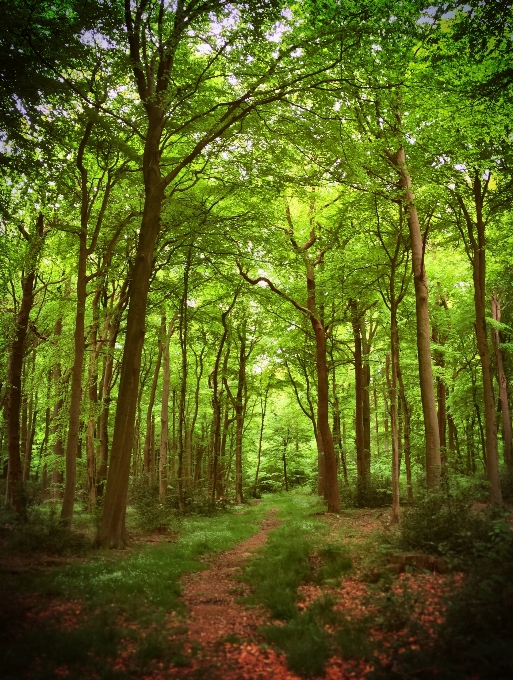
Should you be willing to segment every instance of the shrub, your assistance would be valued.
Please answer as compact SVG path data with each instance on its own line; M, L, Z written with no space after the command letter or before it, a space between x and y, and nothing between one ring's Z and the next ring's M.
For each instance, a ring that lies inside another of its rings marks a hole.
M170 496L162 503L159 498L159 489L158 482L152 481L146 475L132 480L129 498L129 503L135 512L135 523L138 529L144 532L164 532L169 530L175 517L175 510L173 506L173 500Z
M473 510L471 498L463 492L450 490L446 488L437 492L429 491L424 493L413 508L408 509L404 514L402 523L400 540L402 548L420 550L441 555L468 556L479 554L488 540L491 526L491 518L486 513Z
M357 480L355 485L339 484L342 506L348 508L376 508L385 507L391 505L392 500L391 479L384 476L371 475L368 479L362 480Z
M82 532L67 528L61 523L55 505L44 508L38 507L29 508L28 520L23 523L16 514L6 511L2 517L2 522L4 541L4 548L6 552L21 553L40 553L58 555L84 555L88 549L92 547L92 540Z
M452 593L448 603L445 621L438 626L434 643L396 651L395 660L384 667L379 665L369 678L394 680L398 677L418 677L442 680L465 680L471 677L483 680L505 680L513 677L513 621L511 614L513 607L513 532L508 522L486 516L481 518L486 530L479 532L478 547L472 550L472 560L468 562L469 572L461 588ZM416 636L417 631L413 630L406 595L400 603L391 598L385 614L388 629L409 627L409 634ZM446 536L451 536L445 522L442 526ZM461 532L461 519L456 532ZM424 503L425 508L431 500ZM446 508L443 513L448 517Z
M501 487L503 500L507 502L513 502L513 472L506 467L501 469L500 478Z

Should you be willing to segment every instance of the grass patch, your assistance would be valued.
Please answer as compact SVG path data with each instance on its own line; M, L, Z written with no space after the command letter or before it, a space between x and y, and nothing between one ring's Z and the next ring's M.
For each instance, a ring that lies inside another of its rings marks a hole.
M297 494L278 494L273 497L273 503L279 507L278 519L284 520L284 524L269 534L268 540L258 556L249 563L244 572L242 579L252 587L252 594L242 600L247 604L264 604L269 610L273 618L289 620L297 616L297 588L304 582L313 579L313 571L309 559L313 546L314 535L325 530L325 526L310 516L313 510L318 508L319 501L315 498Z
M252 594L243 601L247 603L265 605L273 618L282 620L282 624L265 626L260 631L267 642L285 652L289 668L300 675L308 677L322 674L327 659L338 651L344 654L344 658L361 658L367 651L365 640L367 627L349 623L341 614L333 609L334 601L327 597L315 602L304 612L299 612L297 605L299 585L306 583L332 584L353 567L347 550L341 545L322 541L329 529L326 524L313 517L313 512L319 508L318 498L295 494L274 496L273 501L279 508L278 518L284 519L284 524L271 533L259 556L252 560L245 570L243 580L252 586ZM325 629L326 623L333 627L333 634Z
M337 582L343 574L351 570L352 566L352 561L346 548L338 544L328 544L318 548L317 555L323 563L315 573L315 581L318 583Z
M138 669L145 671L150 670L155 663L173 664L175 666L184 666L189 663L190 657L184 653L181 641L177 640L171 640L163 633L159 631L152 631L144 637L144 638L137 648L135 656L135 664Z
M261 631L267 641L285 652L289 669L304 677L318 676L323 674L326 661L333 655L338 655L347 660L368 659L372 650L368 642L369 621L349 621L343 614L333 608L335 601L329 597L325 597L315 602L304 612L298 615L285 625L264 626Z
M78 621L78 627L70 630L60 626L35 626L21 637L11 635L5 646L11 650L0 659L0 676L7 678L24 677L30 671L30 678L55 678L55 668L64 665L69 668L71 677L86 677L91 676L124 678L124 672L112 670L112 663L121 648L121 640L132 637L136 648L130 673L141 673L149 667L153 658L178 665L189 662L179 642L170 640L162 630L166 624L165 615L170 612L182 613L184 608L180 598L180 577L185 573L205 568L200 558L207 553L227 550L258 531L256 523L268 513L271 503L263 502L258 506L221 514L215 517L185 517L178 522L179 536L175 543L162 542L154 546L137 547L130 551L98 551L87 562L77 563L42 574L7 575L1 579L0 592L14 596L38 594L38 606L45 607L57 599L81 601L84 613ZM137 628L125 627L123 621L135 623ZM6 619L7 628L11 623Z

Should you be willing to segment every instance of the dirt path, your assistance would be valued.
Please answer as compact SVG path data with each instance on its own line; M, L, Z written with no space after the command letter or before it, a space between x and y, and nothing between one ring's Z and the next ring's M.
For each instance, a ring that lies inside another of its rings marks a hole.
M297 678L286 667L284 659L271 650L262 649L256 642L258 637L257 628L265 622L266 615L263 608L247 609L236 601L250 590L238 580L244 566L257 550L265 544L269 532L278 527L281 523L276 517L277 508L271 510L267 518L260 522L260 530L250 538L235 547L208 560L208 568L203 571L186 575L183 579L184 592L182 598L190 612L186 624L188 628L185 646L188 651L196 649L191 663L185 667L168 669L165 677L235 680L242 678Z
M260 530L254 535L231 550L222 553L210 560L208 570L186 575L183 580L185 590L182 598L189 610L189 639L200 643L203 648L209 648L221 638L233 636L247 640L254 637L256 627L261 623L259 614L251 614L241 605L236 602L246 590L237 578L242 572L243 566L266 541L268 533L282 523L275 519L276 509L273 509L268 518L260 523Z

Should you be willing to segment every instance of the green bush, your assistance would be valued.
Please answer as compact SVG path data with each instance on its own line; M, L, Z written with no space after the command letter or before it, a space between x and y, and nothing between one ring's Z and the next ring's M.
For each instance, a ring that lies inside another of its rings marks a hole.
M3 539L3 545L5 552L20 553L41 553L55 555L84 555L92 546L92 539L81 532L66 528L61 522L55 506L45 507L35 507L29 508L28 518L26 522L21 521L16 514L6 510L2 514L1 520Z
M469 556L480 554L484 546L488 542L491 518L488 514L473 510L471 497L463 491L452 491L446 488L438 492L428 491L419 498L415 506L405 511L402 522L400 543L402 548L417 550L440 555Z
M346 508L378 508L390 506L392 502L391 479L385 476L373 475L364 480L357 480L356 484L345 485L341 483L339 486L342 506Z
M170 529L174 521L176 514L173 504L173 499L169 497L162 503L159 498L159 489L158 482L152 482L148 476L143 476L132 480L129 496L129 505L134 509L135 513L134 520L137 528L144 532L164 532Z
M445 621L436 628L436 637L434 643L422 644L416 649L397 650L393 664L389 663L384 668L379 665L370 676L373 680L394 680L398 677L422 678L435 680L465 680L472 677L482 680L506 680L513 677L513 619L511 615L513 608L513 534L509 522L488 517L483 519L487 529L485 538L479 533L479 548L472 550L472 560L468 561L469 572L461 588L453 592L448 603ZM406 593L399 601L389 594L389 602L383 613L385 629L392 630L408 626L410 634L419 640L418 631L411 625L411 604Z

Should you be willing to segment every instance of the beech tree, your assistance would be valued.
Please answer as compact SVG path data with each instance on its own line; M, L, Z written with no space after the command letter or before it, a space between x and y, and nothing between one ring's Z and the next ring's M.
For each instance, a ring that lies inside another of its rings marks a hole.
M12 3L2 29L0 114L5 132L0 142L1 407L0 450L7 502L23 517L28 496L62 503L61 519L69 528L77 501L89 512L102 505L98 544L120 548L129 541L124 519L132 487L183 513L193 503L240 503L263 491L309 484L336 513L351 494L363 505L372 489L389 489L394 522L404 498L412 504L422 483L439 490L441 480L486 474L492 503L501 503L501 476L511 471L511 309L511 90L508 16L483 5L470 10L376 3L344 4L203 1L99 3L67 2Z

